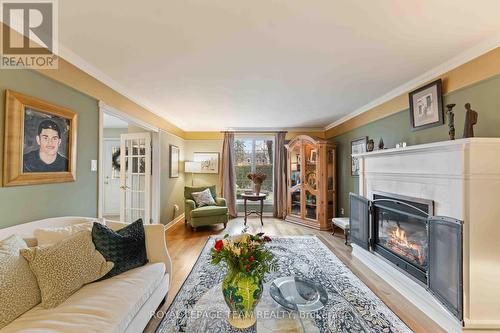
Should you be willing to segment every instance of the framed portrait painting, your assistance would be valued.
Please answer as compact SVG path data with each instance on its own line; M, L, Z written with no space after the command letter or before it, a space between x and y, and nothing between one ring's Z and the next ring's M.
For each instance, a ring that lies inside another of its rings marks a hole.
M178 147L174 145L170 145L169 147L170 163L170 178L178 178L179 176L179 158L180 152Z
M409 96L410 116L411 130L418 130L441 125L444 125L444 116L442 96L442 81L439 79L424 86L414 91L410 92Z
M5 137L3 186L12 186L76 181L76 147L77 125L77 114L69 109L40 100L17 92L6 90Z
M352 155L366 152L367 141L367 137L362 137L351 141L351 175L354 176L359 176L359 159L354 157L352 157Z
M196 162L201 162L201 173L205 173L218 174L219 172L219 153L217 152L195 152L193 156L193 160Z

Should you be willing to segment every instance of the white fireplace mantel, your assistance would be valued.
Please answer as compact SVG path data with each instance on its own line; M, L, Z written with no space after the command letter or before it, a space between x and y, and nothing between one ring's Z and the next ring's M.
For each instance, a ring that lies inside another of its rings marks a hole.
M463 250L464 286L464 328L421 286L414 282L379 256L372 254L353 245L353 254L357 256L374 271L397 288L399 292L445 329L449 332L485 332L500 331L500 138L470 138L382 150L353 155L353 159L358 157L360 166L359 194L372 200L374 191L379 191L432 200L434 201L434 215L448 216L464 221L464 246Z

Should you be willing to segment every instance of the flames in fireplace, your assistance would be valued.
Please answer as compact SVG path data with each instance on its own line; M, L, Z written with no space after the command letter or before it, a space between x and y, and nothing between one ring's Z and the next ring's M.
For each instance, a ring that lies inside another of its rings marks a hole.
M389 249L398 254L407 258L412 261L417 263L422 266L425 265L426 260L424 252L421 245L416 243L409 240L406 234L405 230L398 226L389 233L389 238L386 243L386 245Z

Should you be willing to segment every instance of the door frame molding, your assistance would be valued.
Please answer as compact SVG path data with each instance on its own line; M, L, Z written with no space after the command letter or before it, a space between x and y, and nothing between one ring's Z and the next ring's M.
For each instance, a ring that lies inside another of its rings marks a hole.
M104 144L107 142L116 141L118 144L119 146L120 142L120 139L118 138L104 138L103 136L103 154L105 151ZM104 202L105 200L104 189L103 187L102 196L102 211L103 209L102 215L104 215L104 206L105 206ZM102 174L102 183L99 184L104 184L104 164L103 165ZM104 158L102 155L102 164L103 162L104 163ZM118 211L116 215L119 215L120 212ZM98 216L101 217L103 216Z
M138 126L151 133L152 152L153 160L151 182L151 217L152 223L156 224L160 223L160 174L161 148L160 150L159 128L145 122L127 114L113 107L108 105L102 101L99 101L99 132L98 167L98 218L103 218L103 202L104 198L103 193L104 192L103 185L104 178L103 167L104 140L103 119L104 112L105 113L121 119L131 124Z

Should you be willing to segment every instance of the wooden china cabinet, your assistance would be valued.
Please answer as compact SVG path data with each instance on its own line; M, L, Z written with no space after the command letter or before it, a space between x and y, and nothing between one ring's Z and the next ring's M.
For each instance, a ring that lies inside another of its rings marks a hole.
M336 211L336 150L334 145L325 140L304 135L300 135L291 140L286 146L288 155L287 164L288 171L287 188L287 215L286 220L295 223L321 230L326 230L330 229L331 224L330 222Z

